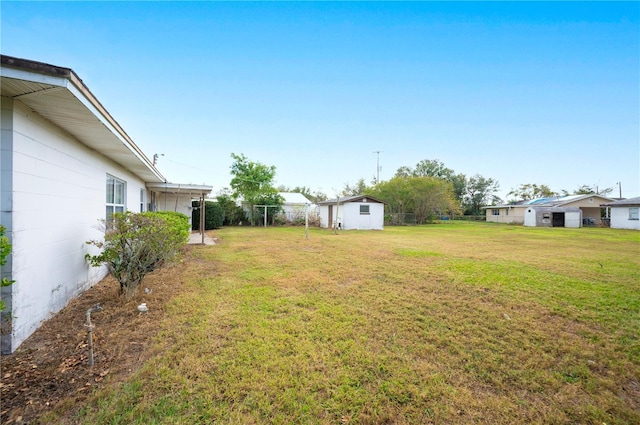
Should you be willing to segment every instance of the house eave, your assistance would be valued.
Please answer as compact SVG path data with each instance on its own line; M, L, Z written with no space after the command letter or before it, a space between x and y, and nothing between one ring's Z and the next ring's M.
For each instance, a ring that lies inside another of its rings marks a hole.
M0 55L1 95L22 103L39 115L51 122L83 144L124 167L146 182L162 182L166 180L117 122L91 92L73 70L40 62Z

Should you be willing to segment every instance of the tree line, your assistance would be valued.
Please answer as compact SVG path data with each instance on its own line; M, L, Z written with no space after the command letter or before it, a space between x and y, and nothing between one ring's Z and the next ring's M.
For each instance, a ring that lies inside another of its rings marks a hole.
M441 216L462 215L483 215L482 207L504 203L497 193L500 188L498 181L478 174L470 176L456 172L437 159L423 159L414 166L401 166L390 180L378 181L374 178L369 185L362 177L354 184L345 183L339 196L369 195L385 202L387 214L413 214L417 223L429 222ZM296 192L305 195L311 202L316 203L327 200L326 194L304 186L287 187L283 185L275 186L276 167L253 161L245 156L232 153L231 156L234 161L230 168L231 178L230 189L225 189L217 195L218 202L222 211L222 224L237 224L244 219L253 222L264 219L264 208L254 208L259 205L268 205L267 210L268 219L271 223L284 201L278 192ZM556 193L546 185L526 183L508 192L508 202L563 195L597 193L605 195L611 192L612 188L600 190L588 185L583 185L571 192L564 190ZM235 206L238 198L243 198L250 216L245 217L243 210Z

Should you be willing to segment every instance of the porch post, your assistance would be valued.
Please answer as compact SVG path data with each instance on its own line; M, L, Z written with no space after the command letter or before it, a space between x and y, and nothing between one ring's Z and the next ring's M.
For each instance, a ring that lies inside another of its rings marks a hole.
M201 242L204 246L205 230L205 200L205 196L203 193L201 196L200 206L201 204L200 213L200 226L201 238Z

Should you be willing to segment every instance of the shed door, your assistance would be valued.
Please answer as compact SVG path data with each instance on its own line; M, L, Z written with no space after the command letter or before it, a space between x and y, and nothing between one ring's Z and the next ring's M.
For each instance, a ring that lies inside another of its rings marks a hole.
M552 222L552 227L565 227L565 213L561 212L555 212L553 213Z

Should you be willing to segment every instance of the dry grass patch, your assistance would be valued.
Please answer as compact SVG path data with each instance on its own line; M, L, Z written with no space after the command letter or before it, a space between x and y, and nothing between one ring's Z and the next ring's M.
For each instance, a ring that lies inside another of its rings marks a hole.
M167 306L155 347L158 353L131 377L98 390L76 420L80 423L252 423L367 424L484 423L488 424L575 423L640 424L639 402L640 356L638 336L640 332L639 246L637 233L602 229L538 229L482 224L448 223L430 226L386 229L381 232L329 232L313 228L308 241L298 228L230 228L215 232L222 244L194 249L187 268L184 291Z

